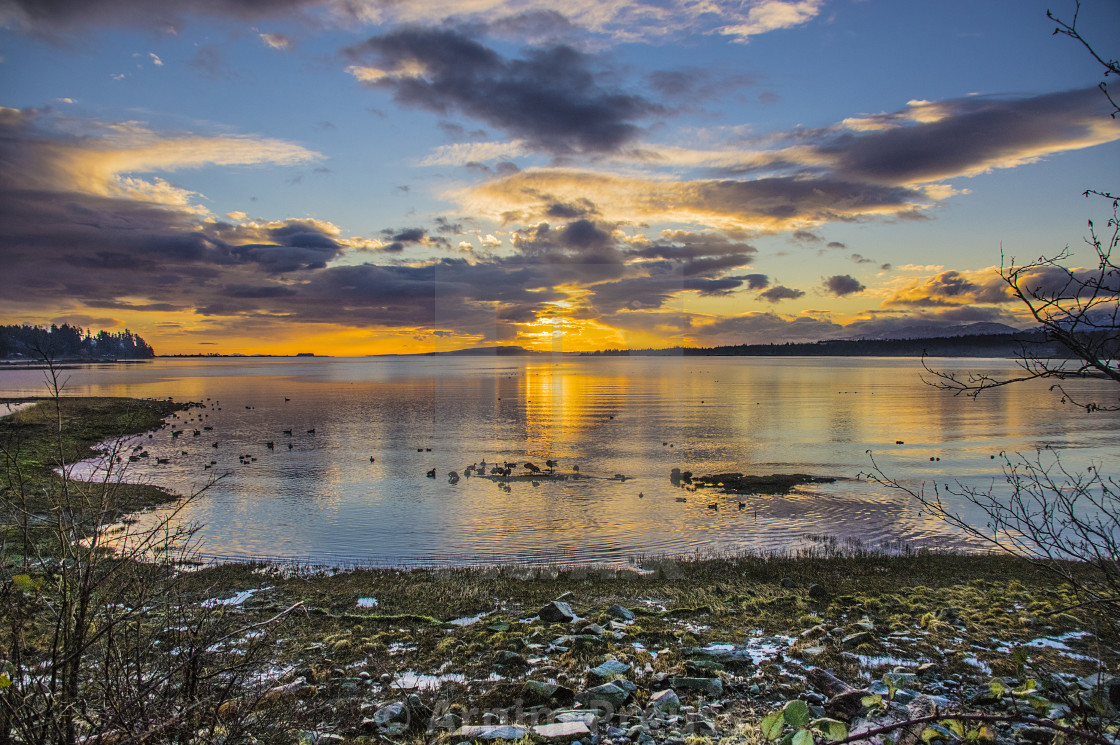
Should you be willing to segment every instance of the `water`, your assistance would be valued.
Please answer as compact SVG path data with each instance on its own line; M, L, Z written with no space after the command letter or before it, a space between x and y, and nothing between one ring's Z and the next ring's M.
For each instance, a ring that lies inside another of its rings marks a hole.
M227 474L185 508L185 519L200 524L203 554L234 557L267 556L329 562L392 565L459 565L498 562L627 564L636 556L788 550L827 536L873 546L900 541L913 545L961 546L943 523L921 514L907 495L858 477L870 470L869 449L885 472L908 486L953 483L982 486L1002 481L1000 453L1056 448L1071 467L1110 466L1120 449L1118 414L1084 412L1064 404L1040 382L995 389L974 400L937 391L922 383L920 361L908 359L834 358L544 358L166 359L133 366L89 365L67 371L66 394L173 398L206 403L171 422L186 433L174 440L168 427L143 440L152 458L130 465L129 479L146 479L187 495L204 488L216 474ZM714 492L682 493L667 478L673 466L696 473L806 473L840 478L836 483L805 486L785 496L724 496ZM533 462L543 468L546 458L559 461L557 472L584 478L500 484L476 477L449 484L447 473L483 461ZM0 370L0 396L43 395L41 371ZM1013 362L996 360L938 360L941 367L1011 374ZM1106 383L1078 383L1083 389L1109 391Z

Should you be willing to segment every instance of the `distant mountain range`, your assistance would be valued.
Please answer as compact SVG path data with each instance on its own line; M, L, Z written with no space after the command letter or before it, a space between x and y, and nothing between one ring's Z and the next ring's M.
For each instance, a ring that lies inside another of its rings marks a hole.
M932 324L918 324L862 333L843 338L847 340L865 340L869 339L888 340L902 340L936 338L948 338L979 335L1020 334L1021 330L1002 323L990 322L979 322L952 327Z

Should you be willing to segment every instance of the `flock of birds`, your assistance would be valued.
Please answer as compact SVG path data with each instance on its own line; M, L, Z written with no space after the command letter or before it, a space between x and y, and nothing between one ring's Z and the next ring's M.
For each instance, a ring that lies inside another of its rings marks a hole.
M545 459L543 468L532 461L520 462L501 461L488 463L485 459L465 466L460 473L454 470L447 472L448 482L453 485L465 478L480 477L494 480L506 493L511 490L508 481L512 479L527 480L535 487L540 486L542 480L558 478L556 470L560 465L558 460ZM207 399L207 403L194 406L207 410L192 414L194 407L188 409L185 415L173 414L170 423L172 440L176 441L189 433L190 438L201 438L204 433L212 432L214 427L204 423L212 412L222 411L220 401ZM149 458L150 454L144 446L138 444L133 447L127 457L129 462L139 462ZM237 459L242 466L257 462L257 457L249 453L237 453ZM579 465L573 465L569 474L561 474L559 478L591 478L580 474ZM624 482L633 477L617 472L608 480ZM204 471L220 465L218 460L211 459L202 466ZM154 457L156 465L170 464L171 457ZM268 440L264 444L268 451L276 451L277 440ZM285 438L295 437L295 428L280 431ZM437 479L437 468L432 468L424 474L431 479ZM706 508L715 511L720 508L719 502L708 502ZM209 442L213 450L221 449L221 440ZM432 452L432 447L417 447L417 453ZM316 435L316 427L305 429L306 435ZM289 451L294 450L295 444L290 440L285 443ZM738 500L737 510L745 510L746 503ZM663 440L662 447L674 448L675 444ZM674 499L680 504L689 500L684 496ZM368 459L371 464L376 463L376 456L370 455ZM179 455L188 456L189 450L180 450ZM644 498L644 492L639 491L637 497ZM148 438L153 439L153 433L148 433ZM247 404L244 409L254 409ZM284 402L292 400L285 396Z

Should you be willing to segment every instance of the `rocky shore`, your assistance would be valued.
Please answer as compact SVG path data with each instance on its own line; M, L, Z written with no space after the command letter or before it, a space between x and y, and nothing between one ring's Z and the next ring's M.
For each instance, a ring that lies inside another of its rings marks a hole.
M273 613L298 597L303 621L279 638L275 694L289 701L307 743L546 741L566 745L700 745L710 743L814 742L791 739L804 730L824 742L868 732L859 742L889 743L950 742L977 736L996 743L1052 742L1054 718L1079 707L1115 717L1120 700L1115 658L1077 615L1057 611L1068 598L1065 589L995 557L979 557L972 577L963 571L968 557L929 557L816 560L733 560L710 562L652 562L650 572L521 569L347 572L326 576L258 566L253 576L268 583L226 608L250 615ZM903 575L922 581L939 566L957 570L934 583L892 587ZM1011 576L1027 574L1023 581L993 578L1000 567ZM861 593L850 575L870 577ZM541 590L559 590L551 600L539 600ZM916 719L919 724L892 729L897 723ZM441 614L452 606L470 615Z

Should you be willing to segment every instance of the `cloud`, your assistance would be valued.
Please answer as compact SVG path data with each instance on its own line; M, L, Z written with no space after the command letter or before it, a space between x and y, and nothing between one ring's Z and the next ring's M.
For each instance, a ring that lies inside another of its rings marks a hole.
M483 142L461 143L439 146L419 163L423 166L436 166L443 165L466 166L476 163L493 160L501 160L522 155L529 152L528 143L523 140L501 142Z
M857 280L849 275L834 275L823 280L823 287L826 293L839 297L843 297L864 291L867 288Z
M662 106L645 98L604 87L591 67L591 58L567 45L528 49L521 58L507 58L457 30L410 27L373 37L346 50L352 75L368 86L390 90L397 102L442 114L463 113L503 130L538 150L561 154L606 152L616 150L637 138L641 131L636 122L663 112Z
M910 306L915 307L937 307L1007 303L1013 300L1006 285L994 268L977 272L964 273L953 270L943 271L927 279L912 280L888 296L883 302L884 307Z
M718 31L722 34L736 37L740 41L748 41L750 37L772 31L789 28L804 24L818 15L823 4L823 0L761 0L750 5L745 20L740 23L723 26Z
M1096 87L1017 99L977 96L934 103L913 101L905 110L844 123L848 133L839 133L833 141L816 146L816 153L830 160L830 170L852 178L875 183L902 185L930 182L953 177L973 176L995 169L1016 167L1058 152L1080 149L1120 139L1120 122L1107 116L1109 106Z
M266 46L281 51L288 51L293 47L294 43L290 37L281 33L260 33L259 37Z
M711 0L702 4L689 0L568 0L559 14L553 0L394 0L182 0L172 3L142 0L3 0L0 4L0 26L41 34L79 32L98 27L122 27L177 30L193 17L227 18L243 22L297 17L313 19L319 23L350 28L361 24L383 27L402 24L436 24L451 18L484 25L496 34L510 35L534 43L570 35L577 28L621 41L654 40L697 33L718 32L744 40L750 36L805 23L818 14L821 0Z
M771 303L777 303L783 300L797 299L805 295L803 291L779 285L770 288L759 294L760 298Z
M659 223L699 224L721 229L742 229L771 232L804 228L832 221L847 221L876 216L906 215L932 203L921 190L846 182L825 178L774 177L749 180L717 179L678 181L557 168L528 170L448 193L466 209L499 220L519 220L544 219L551 204L589 200L606 220Z
M47 113L30 110L13 115L7 122L0 121L0 146L4 151L5 170L0 175L0 182L8 188L23 190L75 191L105 197L125 197L134 200L183 207L189 206L194 194L157 178L145 180L135 174L173 171L216 165L222 166L273 165L289 166L317 160L319 155L300 146L277 139L240 135L160 134L137 122L110 123L66 121L64 129Z
M13 165L0 176L0 251L5 257L5 277L22 292L0 302L0 311L26 317L28 313L135 317L139 314L183 324L207 321L211 327L266 334L280 325L327 324L363 328L447 331L480 339L514 338L523 326L555 311L553 304L577 294L586 323L640 310L653 311L685 294L720 295L760 281L729 275L752 261L754 247L714 232L669 231L654 239L626 234L615 225L590 216L540 223L509 234L513 254L369 263L360 261L374 251L419 246L451 250L447 235L461 234L462 225L448 220L384 231L380 239L345 238L337 225L309 218L256 220L237 210L216 218L184 198L156 200L120 169L162 171L201 166L300 162L314 156L281 143L240 138L170 135L133 123L67 122L82 135L52 127L49 115L0 108L0 159ZM498 243L487 234L483 243Z

